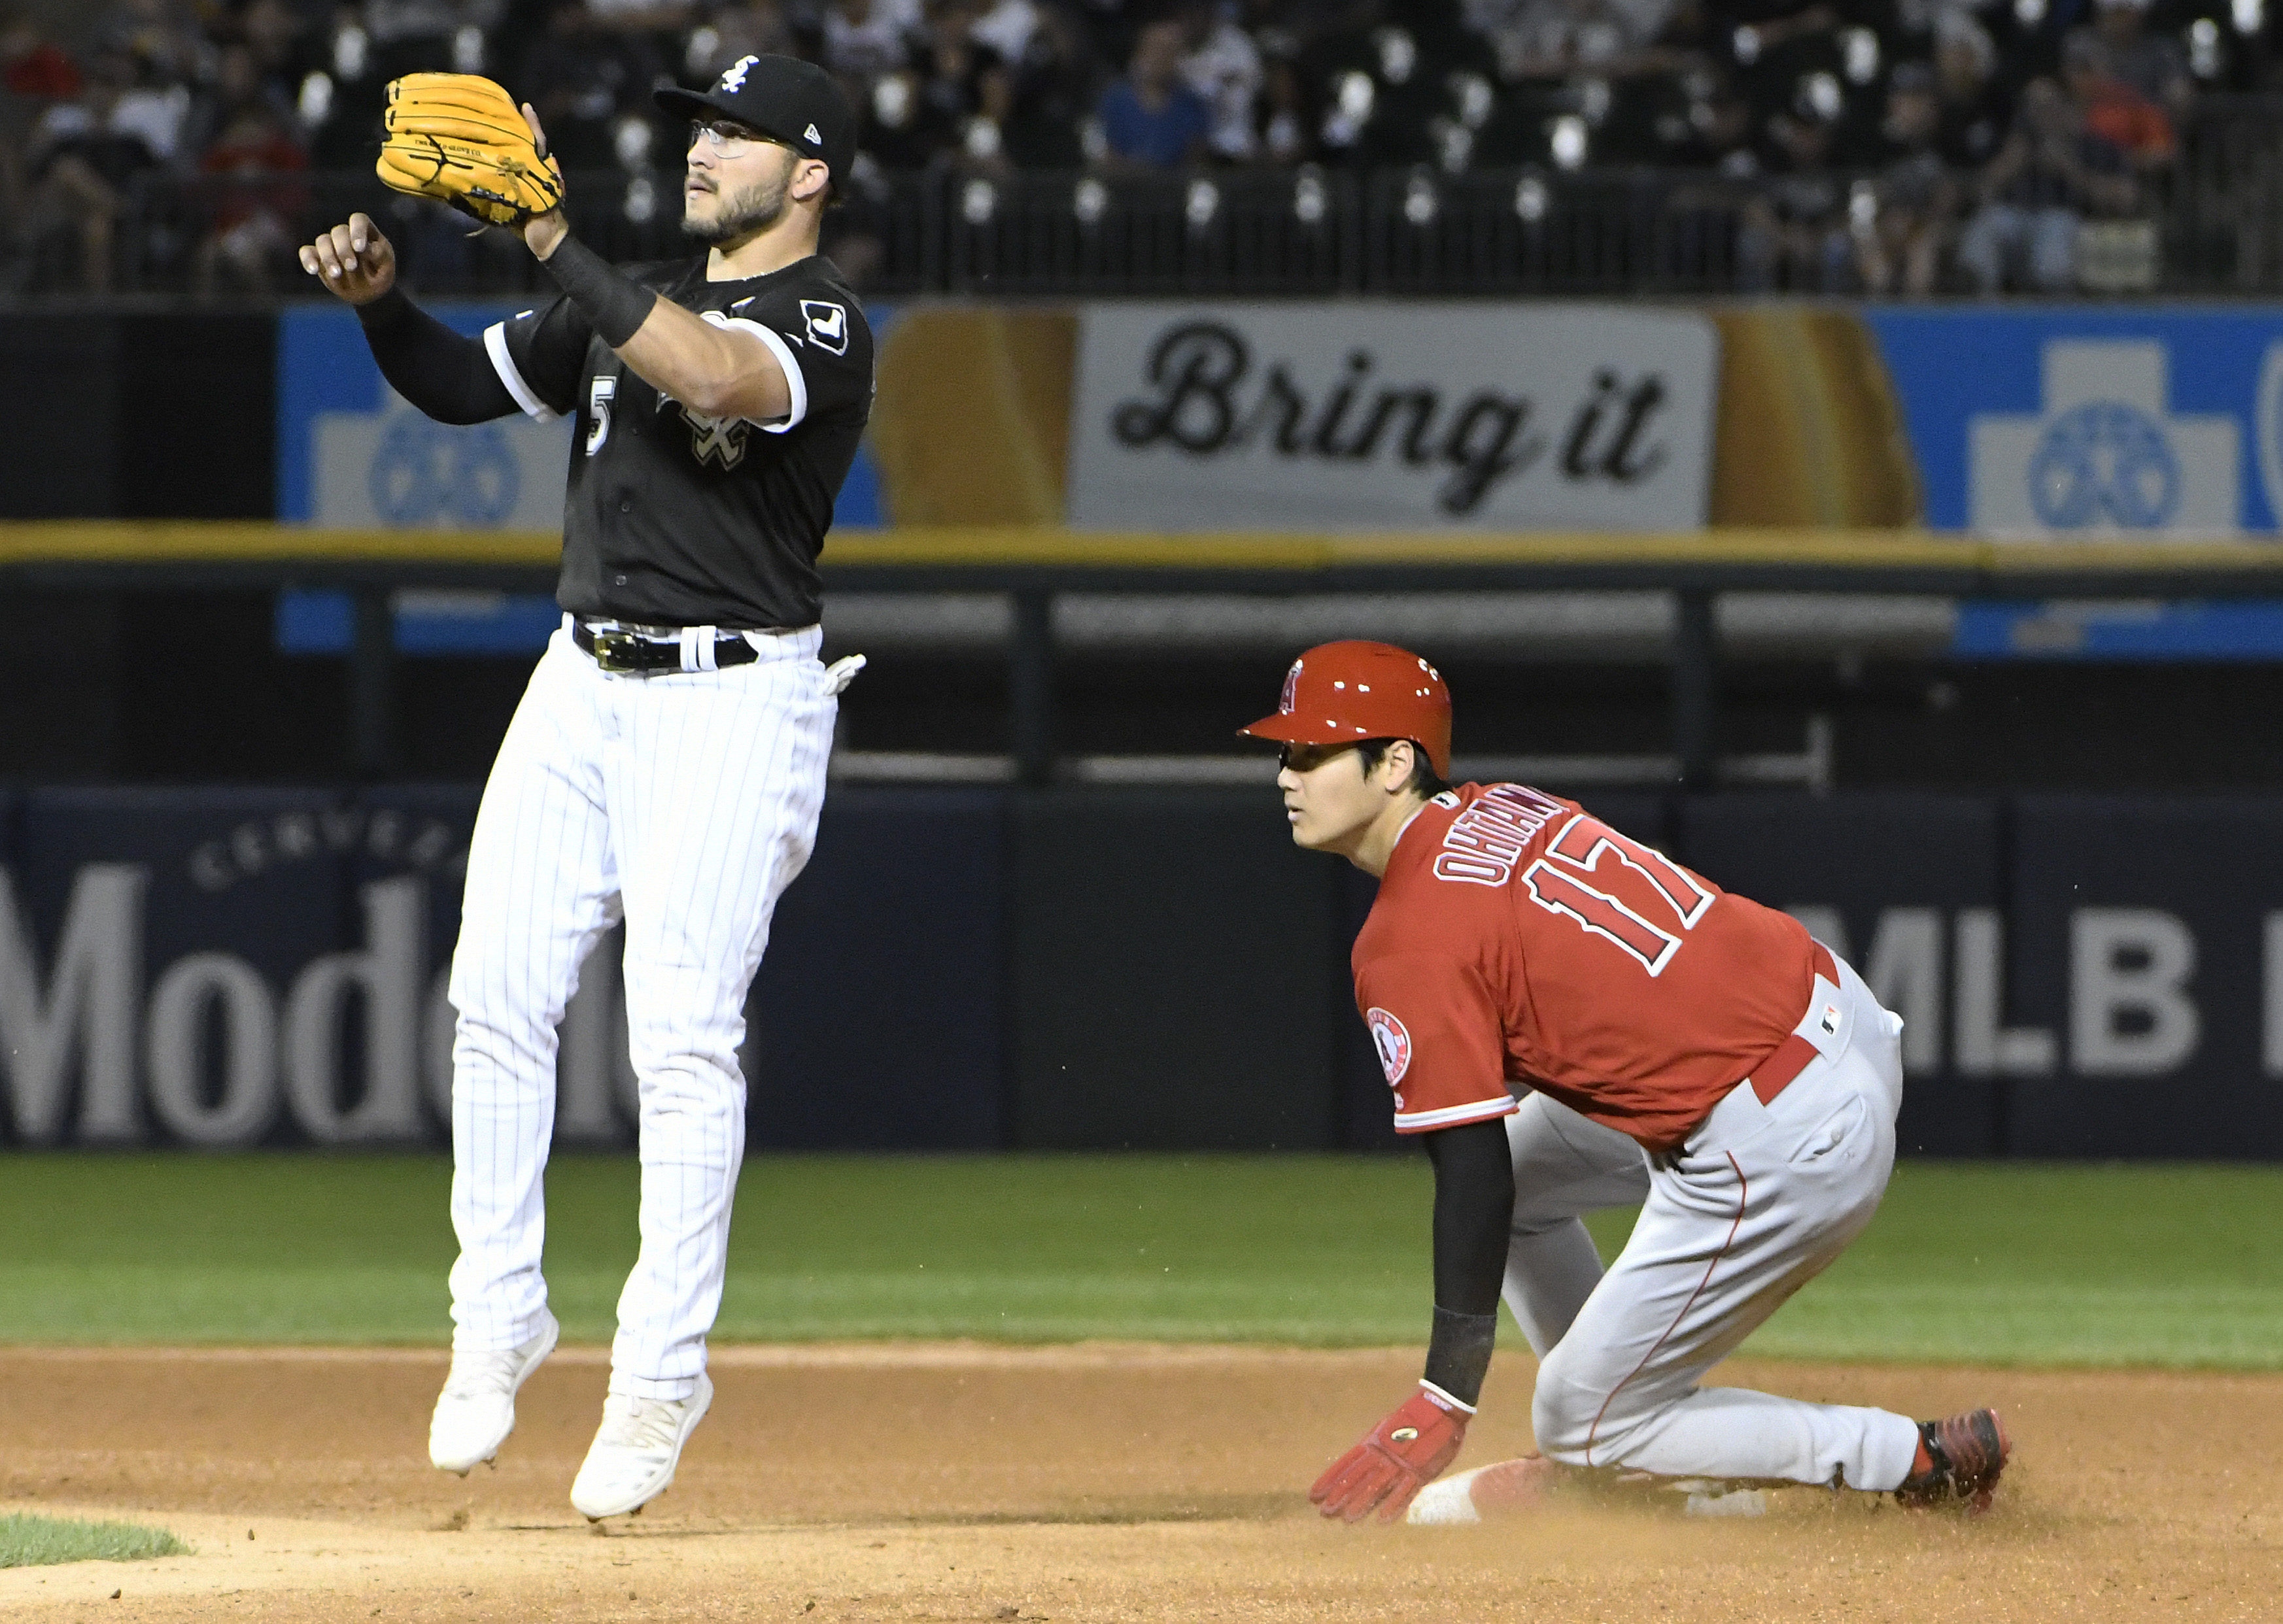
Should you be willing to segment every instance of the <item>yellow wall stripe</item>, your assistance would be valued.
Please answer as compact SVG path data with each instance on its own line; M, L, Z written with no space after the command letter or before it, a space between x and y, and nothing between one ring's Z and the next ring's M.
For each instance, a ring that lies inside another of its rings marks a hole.
M944 527L836 531L828 540L824 561L838 572L870 566L1033 566L1314 571L1344 566L1593 565L1632 563L1983 571L2011 575L2080 571L2272 573L2283 591L2283 545L2262 541L2141 542L2001 542L1914 531L1738 529L1668 534L1399 535L1147 534L1083 533L1048 526ZM560 541L551 532L331 531L252 523L56 521L0 523L0 565L265 563L432 563L440 566L552 566Z

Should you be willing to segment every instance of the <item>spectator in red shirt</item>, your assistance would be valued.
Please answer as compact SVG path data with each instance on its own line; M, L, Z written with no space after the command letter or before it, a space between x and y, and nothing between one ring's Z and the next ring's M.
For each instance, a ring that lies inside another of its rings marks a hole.
M0 12L0 87L7 93L0 97L0 232L11 231L23 203L22 157L34 125L45 104L72 100L82 93L82 79L72 58L45 36L35 18Z
M82 88L81 74L70 57L58 46L44 37L37 21L29 16L16 16L0 19L0 82L11 94L29 99L66 99L79 96Z
M2171 120L2163 109L2111 73L2108 47L2099 35L2082 31L2069 35L2063 48L2063 71L2069 94L2079 109L2085 129L2122 151L2136 170L2144 173L2168 166L2177 154L2177 144Z
M2189 111L2196 92L2188 61L2178 38L2147 30L2147 17L2153 0L2095 0L2095 28L2108 51L2110 73L2162 107L2177 121Z
M308 157L269 99L261 93L249 51L235 46L225 56L224 81L242 92L224 106L214 136L199 155L199 168L212 184L212 226L196 258L196 284L201 294L211 294L227 284L249 293L267 291L300 237L299 219L308 206L308 189L301 177L308 168Z

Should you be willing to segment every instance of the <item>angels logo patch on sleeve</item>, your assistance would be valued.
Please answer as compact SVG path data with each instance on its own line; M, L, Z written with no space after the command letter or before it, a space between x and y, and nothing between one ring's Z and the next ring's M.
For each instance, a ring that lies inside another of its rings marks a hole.
M805 322L806 340L831 354L845 355L849 341L849 326L846 310L842 305L827 301L800 300L800 310Z
M1367 1022L1388 1083L1392 1087L1399 1084L1406 1073L1412 1059L1413 1048L1410 1036L1400 1020L1389 1011L1375 1006L1367 1011Z

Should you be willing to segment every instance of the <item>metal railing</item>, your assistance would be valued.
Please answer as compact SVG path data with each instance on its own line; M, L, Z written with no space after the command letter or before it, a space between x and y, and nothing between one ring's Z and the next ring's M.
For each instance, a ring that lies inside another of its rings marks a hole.
M1347 594L1585 592L1671 594L1663 657L1671 665L1670 753L1561 762L1545 777L1667 782L1698 789L1719 783L1828 782L1829 737L1812 728L1801 752L1726 758L1717 751L1724 629L1741 630L1722 600L1766 593L2026 600L2272 597L2283 590L2283 550L2264 543L1993 542L1915 532L1738 532L1622 538L1547 535L1436 539L1357 536L1290 538L1077 534L1015 525L1001 529L838 532L821 562L828 594L1006 594L1007 757L875 758L842 764L878 779L956 773L978 781L1133 782L1169 772L1162 758L1070 758L1057 747L1058 602L1108 594L1215 594L1279 599ZM250 524L52 522L0 524L0 588L206 591L334 587L353 594L345 727L359 775L386 778L398 765L393 594L407 586L543 592L558 572L559 538L550 532L326 532Z
M1429 167L1357 172L1307 168L1167 175L1104 172L985 174L948 169L869 176L829 219L825 246L867 291L1052 297L1374 294L1405 296L1720 294L1765 291L1849 292L1845 280L1769 254L1766 198L1774 184L1691 172L1522 169L1447 175ZM124 196L113 240L110 288L127 294L298 296L306 287L292 260L292 245L359 207L373 214L397 243L410 284L430 294L517 295L536 286L531 260L501 232L479 233L449 210L386 191L369 173L316 173L262 177L144 176ZM2185 128L2178 164L2143 189L2157 253L2134 291L2234 296L2283 292L2283 96L2208 97ZM681 256L679 171L598 170L569 177L575 226L599 250L619 260ZM0 243L0 287L31 295L79 292L88 286L76 225L51 215L40 230L19 221L11 265ZM1876 176L1835 175L1822 190L1843 206L1817 224L1841 264L1848 231L1866 229L1880 197Z
M2283 97L2266 96L2209 97L2187 131L2164 220L2167 285L2184 291L2221 295L2283 292Z
M478 229L470 220L440 205L390 191L368 172L338 172L254 177L141 176L127 196L116 236L111 286L121 293L300 293L306 282L293 261L293 247L358 210L371 214L392 240L407 281L431 295L519 294L542 284L532 258L507 233ZM939 284L940 232L933 226L941 189L934 176L891 176L830 216L823 245L862 270L868 286L884 292L919 291ZM572 221L581 237L607 257L620 262L682 258L692 250L680 229L682 212L679 171L574 173L568 177ZM242 261L216 252L214 244L233 226L254 218L268 221ZM36 253L30 292L74 291L71 283L38 272L57 256ZM848 254L851 241L873 245Z

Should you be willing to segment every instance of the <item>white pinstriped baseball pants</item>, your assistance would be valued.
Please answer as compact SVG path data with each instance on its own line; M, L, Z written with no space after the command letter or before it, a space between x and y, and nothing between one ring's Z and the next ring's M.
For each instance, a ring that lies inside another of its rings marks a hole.
M640 1253L619 1301L610 1389L643 1398L683 1398L695 1390L722 1290L732 1201L744 1144L745 1086L736 1056L744 1033L744 1006L778 897L808 859L818 823L837 704L817 658L819 630L752 635L760 660L725 670L639 677L606 675L558 630L519 703L485 789L472 837L449 996L458 1014L454 1048L452 1216L461 1251L450 1276L456 1349L499 1350L534 1336L545 1309L543 1179L556 1110L557 1031L587 953L622 915L627 925L624 981L633 1065L639 1081Z

